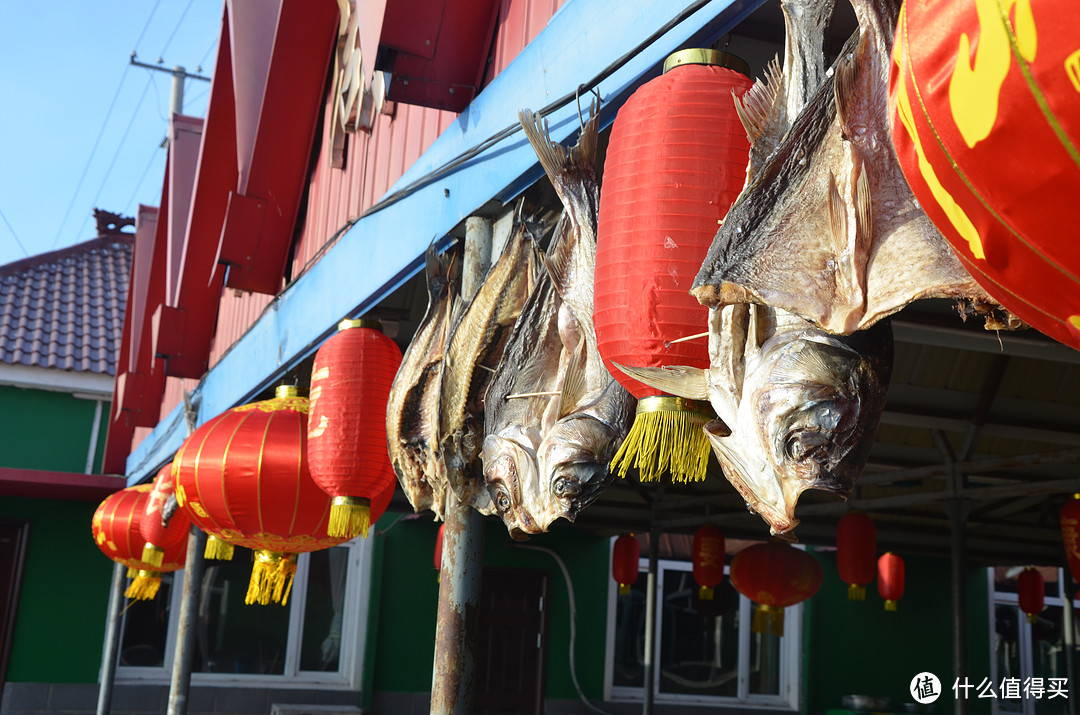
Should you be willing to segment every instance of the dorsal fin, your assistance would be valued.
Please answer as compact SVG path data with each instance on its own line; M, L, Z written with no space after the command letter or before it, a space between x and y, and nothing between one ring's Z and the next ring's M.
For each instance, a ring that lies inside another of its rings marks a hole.
M709 400L709 395L707 377L707 370L688 366L644 367L632 367L612 362L617 368L630 377L650 387L672 395L694 400Z
M578 408L586 391L587 385L585 365L586 351L586 343L585 339L579 339L569 359L566 372L561 387L557 412L557 419L561 419Z

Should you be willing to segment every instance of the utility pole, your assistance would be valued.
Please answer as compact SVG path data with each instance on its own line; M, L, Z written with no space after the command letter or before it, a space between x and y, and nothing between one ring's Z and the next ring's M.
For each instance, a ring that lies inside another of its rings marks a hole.
M183 114L184 83L186 79L200 80L209 82L211 78L201 74L201 67L197 67L195 73L188 73L183 66L176 65L171 69L164 67L159 59L158 64L151 64L138 61L134 52L132 52L129 64L155 71L167 72L172 75L170 110L171 114Z

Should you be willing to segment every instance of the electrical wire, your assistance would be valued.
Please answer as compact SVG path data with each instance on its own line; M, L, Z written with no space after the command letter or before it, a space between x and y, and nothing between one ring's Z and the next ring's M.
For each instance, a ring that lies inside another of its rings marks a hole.
M159 60L164 56L168 48L175 37L186 15L193 4L194 0L190 0L184 9L165 44L159 56Z
M132 49L133 53L137 51L139 45L144 37L149 26L160 4L161 0L157 0L140 33Z
M124 209L125 213L130 212L136 197L150 169L153 165L162 147L156 145L142 173L139 178L131 195L124 205Z
M4 213L0 209L0 218L7 227L12 236L26 257L30 255L22 243L17 234Z

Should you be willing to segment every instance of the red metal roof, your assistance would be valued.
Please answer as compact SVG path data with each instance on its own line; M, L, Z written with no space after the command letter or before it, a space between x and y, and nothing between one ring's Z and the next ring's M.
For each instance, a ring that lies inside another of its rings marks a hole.
M10 496L90 501L94 503L125 487L126 482L123 477L0 467L0 494Z

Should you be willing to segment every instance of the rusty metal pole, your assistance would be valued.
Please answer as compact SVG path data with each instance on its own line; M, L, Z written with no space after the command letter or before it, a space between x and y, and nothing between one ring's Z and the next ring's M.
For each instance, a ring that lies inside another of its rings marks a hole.
M658 565L661 529L653 527L649 533L649 562L646 587L645 639L643 668L644 682L643 715L649 715L653 714L654 698L655 662L655 643L657 608Z
M1068 715L1077 715L1077 708L1076 699L1077 689L1075 680L1075 658L1076 638L1075 613L1073 607L1073 586L1070 571L1067 567L1062 569L1063 579L1060 585L1063 600L1062 637L1065 659L1065 671L1067 676L1068 708Z
M206 544L206 534L192 525L189 535L182 596L178 620L177 636L167 709L167 715L184 715L187 711L195 644L197 611L204 570L204 552Z
M445 522L431 694L430 712L466 715L472 711L472 693L475 659L474 655L476 615L480 593L483 556L483 520L480 514L466 504L459 503L450 490L444 516ZM490 263L492 231L490 220L470 216L466 223L465 257L463 262L462 295L465 300L470 300L482 282Z
M102 658L97 715L106 715L110 712L113 687L114 683L124 601L124 580L127 568L118 563L114 563L108 606L108 616Z

